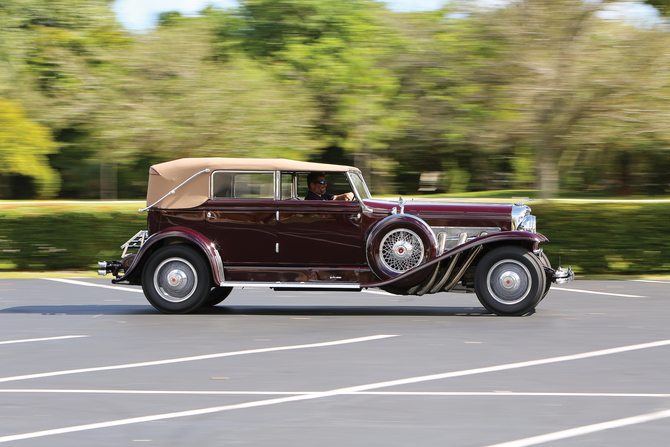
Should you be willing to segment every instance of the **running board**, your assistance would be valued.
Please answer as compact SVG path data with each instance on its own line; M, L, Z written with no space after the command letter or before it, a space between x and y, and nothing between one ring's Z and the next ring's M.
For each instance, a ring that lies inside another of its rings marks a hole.
M219 287L232 287L255 288L272 288L276 290L301 290L303 291L307 289L322 290L344 290L349 291L353 290L358 291L362 289L360 284L356 283L342 284L344 283L330 283L308 282L297 283L277 282L232 281L231 281L225 281L220 283Z

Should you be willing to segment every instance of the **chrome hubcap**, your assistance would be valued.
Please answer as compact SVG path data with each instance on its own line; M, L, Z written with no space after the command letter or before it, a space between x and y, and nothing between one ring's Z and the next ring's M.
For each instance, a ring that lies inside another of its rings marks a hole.
M197 275L193 266L187 261L181 258L170 258L163 261L157 268L154 274L154 285L155 289L162 298L170 302L177 303L187 300L195 291L197 284Z
M179 289L181 285L187 282L187 275L182 270L176 269L168 273L167 277L168 281L168 286L169 286L175 289Z
M522 263L512 260L502 260L495 264L489 271L487 278L487 286L489 292L495 300L503 304L512 305L520 302L529 294L532 284L531 276L528 270Z
M392 231L383 238L380 244L380 255L383 265L390 270L397 273L402 273L420 264L424 257L424 247L420 237L415 233L406 229L398 229Z

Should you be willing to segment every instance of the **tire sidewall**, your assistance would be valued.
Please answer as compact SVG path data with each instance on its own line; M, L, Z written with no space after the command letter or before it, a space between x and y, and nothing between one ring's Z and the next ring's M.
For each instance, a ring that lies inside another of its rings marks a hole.
M486 254L478 264L475 273L475 291L480 302L488 310L498 315L520 316L532 311L541 300L544 295L546 284L546 277L540 261L530 252L522 247L514 246L505 246L494 249ZM488 286L488 277L490 270L500 262L506 260L515 261L523 265L528 272L531 283L530 290L522 300L513 304L504 304L497 300L490 292Z
M202 305L204 307L211 307L215 306L225 300L229 296L232 291L233 287L222 287L216 286L211 289L207 297Z
M539 256L538 260L542 265L543 271L545 266L546 267L551 268L551 264L547 256L543 251ZM546 283L544 291L540 300L540 301L544 299L544 298L548 293L550 289L552 284L550 279L546 279Z
M174 245L164 247L153 253L143 268L142 277L142 286L145 296L150 303L158 310L165 313L187 313L197 309L205 302L211 288L211 275L208 264L204 260L202 255L192 248L187 246ZM190 264L193 268L197 276L196 287L190 297L180 302L171 302L162 297L160 293L156 290L154 282L154 276L161 263L170 258L182 259Z

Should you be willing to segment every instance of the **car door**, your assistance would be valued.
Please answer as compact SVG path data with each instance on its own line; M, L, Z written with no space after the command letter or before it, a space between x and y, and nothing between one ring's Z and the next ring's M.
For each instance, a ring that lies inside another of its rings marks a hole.
M345 267L358 267L364 264L365 256L362 238L361 217L362 209L358 201L317 201L295 200L288 198L277 202L279 219L278 228L278 255L279 263L286 266L320 266L332 268Z
M275 198L275 171L247 172L217 171L212 174L212 199L207 202L207 230L209 238L217 243L224 266L273 266L277 264L277 202Z

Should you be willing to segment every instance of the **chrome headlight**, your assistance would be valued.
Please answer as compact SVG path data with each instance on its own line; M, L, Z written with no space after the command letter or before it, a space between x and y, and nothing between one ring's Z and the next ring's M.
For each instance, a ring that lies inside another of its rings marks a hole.
M536 233L536 216L531 215L527 215L523 220L519 226L517 230L530 232L532 233Z
M536 217L530 214L531 208L528 206L521 203L517 203L512 206L511 218L512 220L512 230L523 231L534 233L536 232Z

